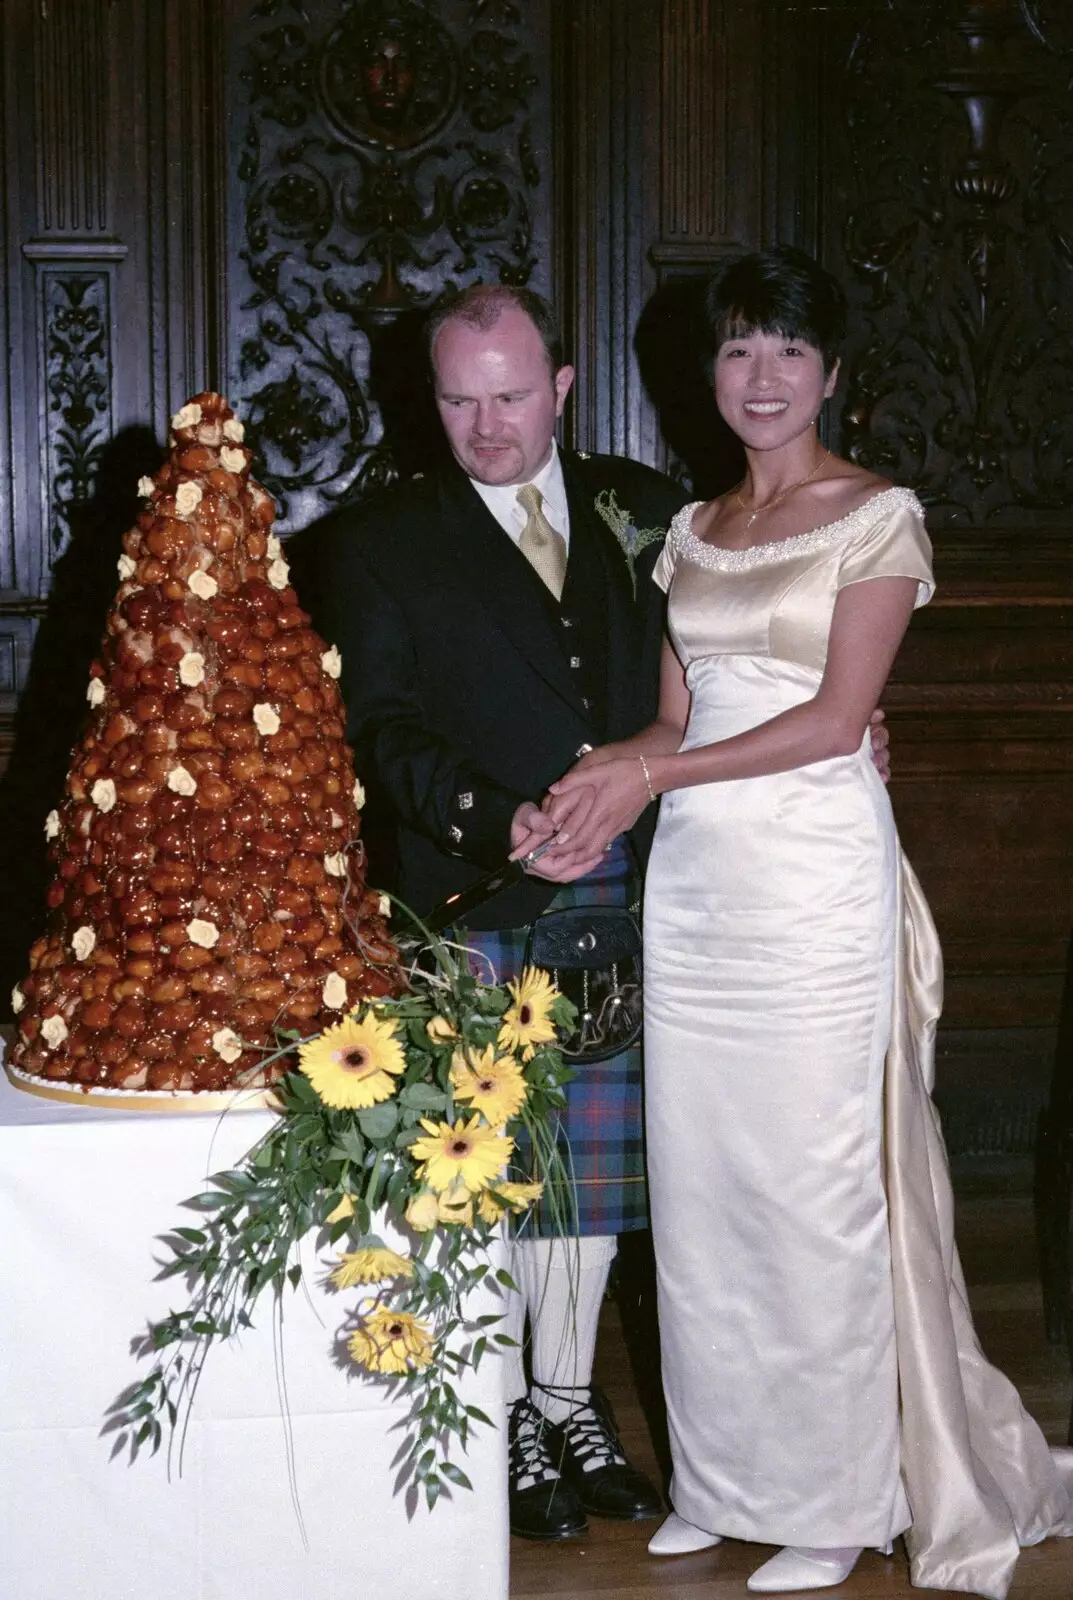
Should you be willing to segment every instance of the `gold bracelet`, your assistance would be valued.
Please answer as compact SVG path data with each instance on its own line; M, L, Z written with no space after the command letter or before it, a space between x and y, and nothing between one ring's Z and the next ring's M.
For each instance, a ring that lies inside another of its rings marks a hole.
M638 754L638 759L641 765L649 795L650 802L654 803L657 797L653 787L649 770L646 760L643 754Z

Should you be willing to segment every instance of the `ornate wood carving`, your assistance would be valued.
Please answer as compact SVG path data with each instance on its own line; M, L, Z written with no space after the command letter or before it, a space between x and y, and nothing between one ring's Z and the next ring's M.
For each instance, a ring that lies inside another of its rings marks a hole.
M402 364L413 378L419 370L409 338L417 315L443 293L477 280L548 287L541 265L548 235L549 183L541 146L549 96L546 9L498 0L333 0L313 10L292 0L258 0L235 35L231 99L242 134L240 231L234 246L246 279L232 329L238 359L231 397L245 412L270 485L285 508L284 526L301 526L337 501L389 480L399 471L400 440L392 436L390 371L378 371Z
M53 553L57 555L69 536L71 511L90 502L98 454L112 431L110 278L107 272L62 272L43 268L41 280L45 386L50 423L46 436L46 472Z
M856 324L864 330L849 354L842 443L852 457L915 487L929 505L935 525L1036 525L1061 522L1073 488L1073 205L1068 114L1068 68L1048 46L1058 9L1009 0L982 0L951 7L942 0L894 0L872 12L851 43L842 122L835 135L851 162L842 246L855 283Z

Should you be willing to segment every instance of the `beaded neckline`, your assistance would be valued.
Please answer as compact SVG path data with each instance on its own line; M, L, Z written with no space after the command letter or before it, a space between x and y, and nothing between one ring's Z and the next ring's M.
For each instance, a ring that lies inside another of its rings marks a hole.
M725 571L743 571L770 564L789 557L805 555L864 532L885 512L901 509L913 510L923 518L923 509L915 493L910 489L897 486L877 493L846 516L798 535L737 550L710 544L696 537L692 530L693 513L702 502L693 502L683 507L673 518L669 532L670 540L678 553L693 563L712 570Z

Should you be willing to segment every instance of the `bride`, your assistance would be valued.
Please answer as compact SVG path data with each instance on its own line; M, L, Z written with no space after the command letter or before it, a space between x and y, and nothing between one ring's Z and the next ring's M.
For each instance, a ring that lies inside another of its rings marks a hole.
M664 1381L673 1458L672 1513L648 1546L658 1556L702 1549L729 1537L784 1546L749 1578L750 1590L770 1592L832 1587L848 1576L861 1552L905 1534L914 1584L1004 1596L1020 1546L1068 1529L1068 1487L1011 1385L983 1359L972 1328L953 1240L947 1162L928 1093L942 966L928 910L900 850L887 795L869 757L867 728L912 613L932 595L930 548L917 498L822 448L816 418L836 383L845 302L837 282L807 257L785 247L738 259L718 274L707 292L716 403L746 449L747 473L737 490L677 514L653 576L669 595L658 720L633 739L592 752L553 788L546 804L580 859L595 857L660 794L663 798L645 893L645 1050L647 1141Z

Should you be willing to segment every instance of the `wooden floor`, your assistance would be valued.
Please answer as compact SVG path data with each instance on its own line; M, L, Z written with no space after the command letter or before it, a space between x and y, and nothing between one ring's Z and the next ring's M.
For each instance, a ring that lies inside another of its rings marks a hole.
M1072 1381L1066 1351L1045 1344L1035 1263L1027 1165L1009 1160L957 1173L959 1243L981 1340L988 1355L1015 1381L1026 1405L1052 1443L1066 1443ZM513 1539L511 1600L552 1597L562 1600L601 1595L628 1600L746 1600L745 1580L772 1549L733 1541L696 1555L654 1560L644 1546L659 1522L619 1524L593 1519L586 1539L545 1546ZM628 1453L658 1481L665 1481L666 1449L658 1421L658 1375L653 1366L654 1343L651 1286L643 1259L625 1262L630 1288L621 1305L608 1301L602 1322L596 1376L612 1398ZM1008 1600L1073 1600L1073 1541L1054 1540L1023 1552ZM908 1597L922 1594L910 1586L904 1553L898 1541L893 1560L865 1553L848 1582L826 1593L848 1597Z

